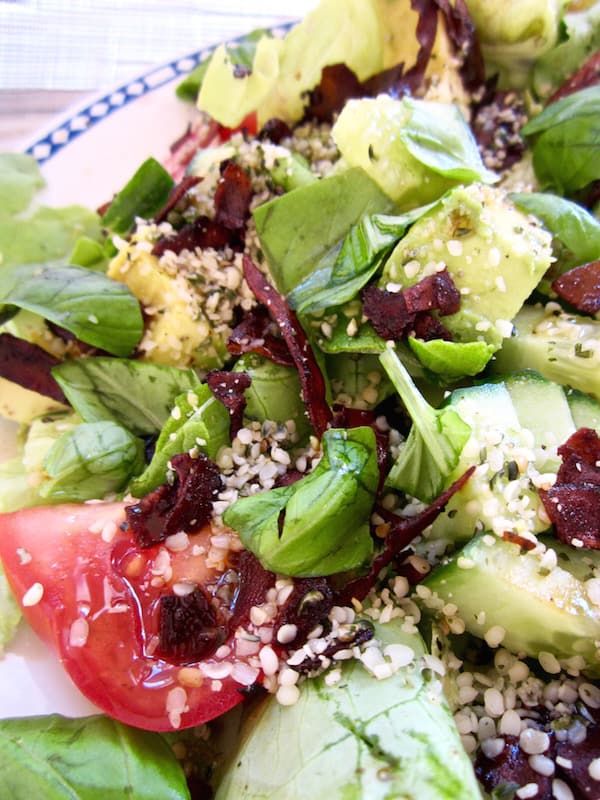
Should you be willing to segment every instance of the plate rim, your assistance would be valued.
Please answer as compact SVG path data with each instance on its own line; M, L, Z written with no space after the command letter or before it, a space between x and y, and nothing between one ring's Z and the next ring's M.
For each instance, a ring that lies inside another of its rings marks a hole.
M57 115L24 143L21 151L31 156L42 166L70 143L97 125L118 110L190 73L204 60L213 54L217 48L223 44L234 45L246 39L248 32L235 37L226 39L182 55L137 74L117 86L97 92ZM277 38L284 36L298 21L294 20L263 28Z

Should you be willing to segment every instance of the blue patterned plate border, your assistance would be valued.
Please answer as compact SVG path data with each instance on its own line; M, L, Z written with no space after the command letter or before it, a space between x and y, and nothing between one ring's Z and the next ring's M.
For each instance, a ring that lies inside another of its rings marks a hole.
M139 76L111 91L95 98L87 105L77 110L73 115L57 124L41 138L32 143L25 152L34 157L41 166L72 141L119 109L179 78L183 78L214 52L221 42L201 50L188 54ZM273 36L282 37L295 23L289 23L269 29ZM229 44L235 44L244 40L247 36L243 35L230 40Z

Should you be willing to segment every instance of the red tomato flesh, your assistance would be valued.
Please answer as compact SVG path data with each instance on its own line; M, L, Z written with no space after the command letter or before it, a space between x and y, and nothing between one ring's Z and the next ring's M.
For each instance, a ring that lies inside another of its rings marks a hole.
M215 585L220 575L206 564L205 553L209 546L210 526L181 541L182 548L172 552L162 545L140 550L130 532L120 528L125 519L124 503L36 507L0 516L0 554L9 582L33 629L57 650L67 672L83 694L113 718L140 728L159 731L198 725L222 714L244 699L242 691L258 670L247 664L247 658L235 656L235 639L231 635L219 654L192 664L174 664L154 654L158 638L158 608L160 596L173 593L173 585L185 582L200 586ZM219 677L219 664L225 673L232 670L243 682L229 675Z

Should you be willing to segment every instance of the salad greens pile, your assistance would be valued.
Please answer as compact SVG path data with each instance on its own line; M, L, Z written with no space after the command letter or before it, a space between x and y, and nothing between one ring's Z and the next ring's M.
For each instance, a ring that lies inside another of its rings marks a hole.
M78 686L108 714L75 721L55 716L0 721L0 782L14 798L277 798L571 798L600 796L600 319L600 3L545 0L491 4L473 0L325 0L281 39L261 30L219 48L177 87L182 102L197 102L198 120L164 166L150 157L101 211L36 206L43 179L32 157L0 154L0 412L16 429L17 450L0 471L0 649L9 647L22 613L54 645ZM169 690L165 709L124 712L119 698L101 693L76 659L93 643L95 618L109 607L129 532L146 519L150 541L128 539L124 585L138 619L132 641L115 641L115 683L151 706L154 692ZM103 609L58 632L52 612L74 603L60 576L83 567L102 589ZM165 599L178 607L172 622L176 656L144 627ZM22 576L37 560L56 569L57 585L49 588ZM77 513L90 520L94 507L117 510L96 529L73 529ZM187 658L187 637L199 631L203 655ZM41 536L46 528L57 549L48 555ZM149 579L134 570L149 557ZM118 661L131 649L125 672Z

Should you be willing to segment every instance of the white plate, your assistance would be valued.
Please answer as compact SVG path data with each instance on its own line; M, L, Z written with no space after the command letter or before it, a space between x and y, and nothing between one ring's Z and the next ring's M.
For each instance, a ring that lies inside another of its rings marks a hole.
M194 112L193 104L183 102L176 97L175 89L181 79L215 48L209 48L185 56L135 78L114 90L99 96L59 117L25 149L39 161L47 185L39 197L40 201L53 207L78 203L94 209L107 201L120 189L142 162L151 155L163 162L169 152L169 146L183 134ZM76 717L97 713L98 709L85 698L72 683L57 659L24 622L0 662L0 718L16 717L55 713ZM275 36L285 33L284 27L272 29Z

